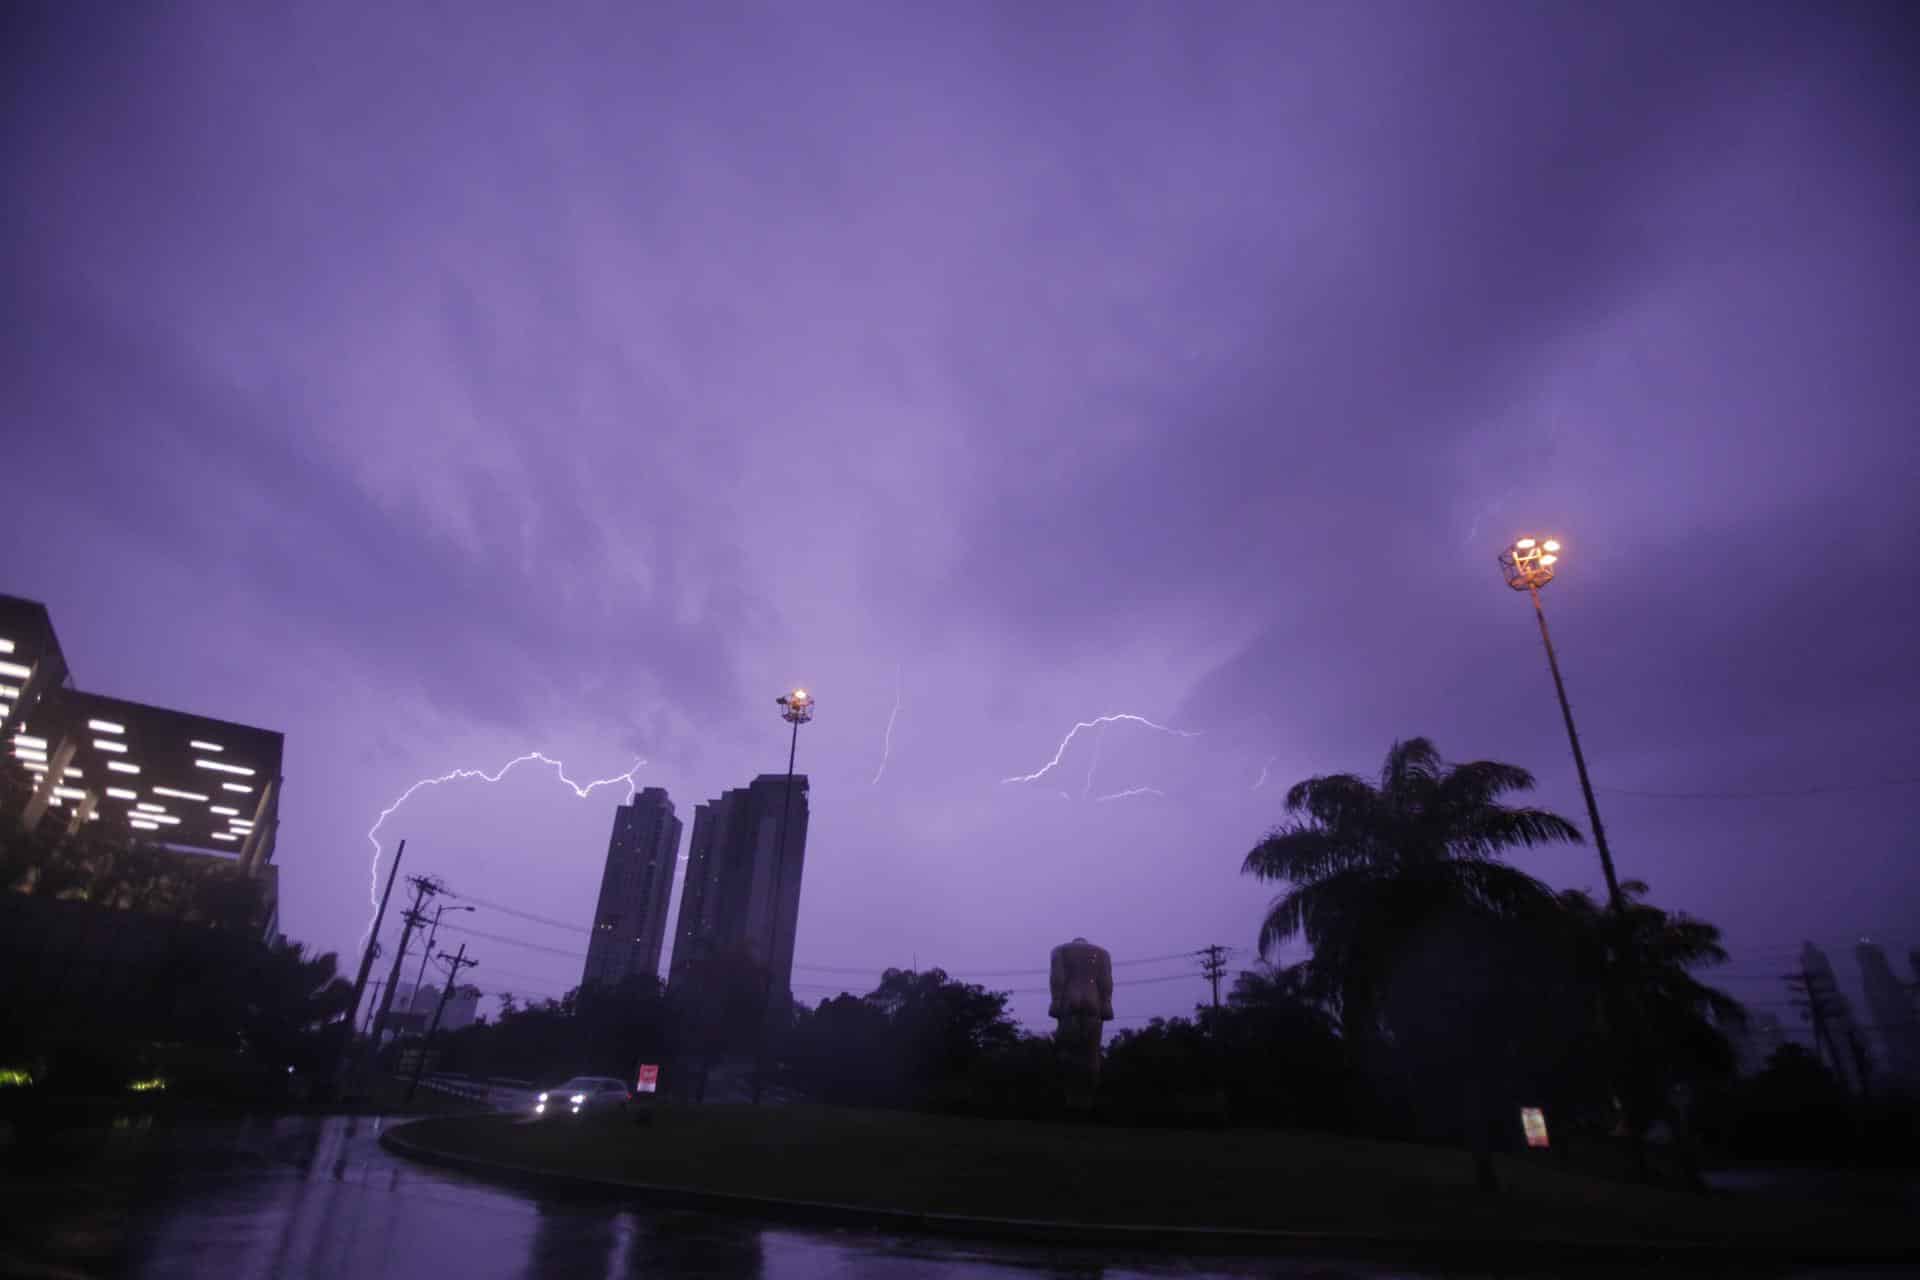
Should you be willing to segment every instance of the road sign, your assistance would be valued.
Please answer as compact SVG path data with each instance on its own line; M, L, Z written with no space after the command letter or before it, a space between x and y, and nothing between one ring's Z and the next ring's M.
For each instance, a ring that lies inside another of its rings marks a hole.
M636 1089L637 1093L651 1094L657 1091L659 1068L656 1064L642 1064L639 1068Z
M1549 1144L1548 1131L1543 1109L1529 1107L1521 1109L1521 1119L1527 1145L1531 1148L1547 1148Z

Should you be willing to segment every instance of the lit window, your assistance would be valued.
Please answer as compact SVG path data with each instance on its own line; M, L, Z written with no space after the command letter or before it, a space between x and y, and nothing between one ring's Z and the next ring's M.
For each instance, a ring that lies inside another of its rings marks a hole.
M255 770L250 768L226 764L221 762L205 760L195 760L196 767L242 776L250 777L255 774Z
M45 739L20 733L14 736L13 741L16 745L38 748L43 750L47 748L49 744Z
M158 824L152 822L135 819L130 821L130 826L136 829L154 831L159 830Z
M5 684L0 684L0 698L9 699L14 699L18 697L20 690L18 687Z
M251 794L253 788L244 784L228 783L222 783L223 790L245 794Z
M92 730L113 734L124 734L125 730L123 725L113 722L101 720L89 720L87 727Z
M223 752L224 748L220 745L209 742L197 740L190 740L189 746L196 749L218 753Z
M70 779L83 777L82 771L76 768L68 767L64 769L64 776Z
M24 680L30 679L32 675L31 668L15 663L7 662L0 662L0 676L4 676Z
M15 645L11 640L0 638L0 653L10 654L15 651Z
M167 811L161 806L149 803L142 802L135 804L134 809L151 814L165 814Z
M115 772L130 774L137 774L141 772L139 766L116 760L107 762L108 769Z
M113 787L108 787L105 794L112 798L127 800L135 800L139 797L136 791Z
M229 833L223 832L215 832L211 834L213 839L228 842L234 842L239 838Z
M238 816L239 810L230 807L215 805L210 805L209 809L211 813L226 816Z
M82 800L86 798L87 792L81 789L66 787L55 787L54 795L65 799Z
M152 789L156 795L204 802L209 799L208 795L162 787L156 787Z
M94 739L91 744L97 749L123 755L128 749L125 744L109 739Z

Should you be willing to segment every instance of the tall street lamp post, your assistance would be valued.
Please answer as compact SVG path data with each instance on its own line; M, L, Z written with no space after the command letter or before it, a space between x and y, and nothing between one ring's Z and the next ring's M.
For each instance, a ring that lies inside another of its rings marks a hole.
M782 817L776 841L771 897L769 901L769 943L765 989L753 1086L753 1102L757 1105L761 1100L766 1070L766 1040L773 1013L774 958L778 948L778 925L784 861L784 849L790 817L798 728L813 717L815 700L805 689L797 689L776 699L783 718L792 725L789 760L786 776Z
M1541 602L1540 590L1554 579L1562 545L1555 539L1527 536L1517 540L1498 557L1507 584L1516 591L1526 591L1531 597L1573 754L1595 842L1605 877L1611 908L1618 918L1624 914L1624 904L1607 841Z

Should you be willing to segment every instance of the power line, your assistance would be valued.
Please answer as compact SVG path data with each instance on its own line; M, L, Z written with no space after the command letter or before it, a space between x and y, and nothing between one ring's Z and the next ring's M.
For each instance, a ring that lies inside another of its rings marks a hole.
M1051 973L1048 967L991 970L971 969L960 972L941 968L951 977L967 979L989 977L1022 977ZM864 976L878 976L888 968L899 969L898 965L883 966L878 969L868 966L840 966L820 965L796 962L792 967L796 970ZM1192 949L1160 955L1111 961L1112 967L1119 968L1188 959L1197 952Z
M1685 800L1731 800L1792 798L1920 785L1920 777L1868 781L1859 783L1822 785L1793 789L1772 789L1737 791L1664 792L1612 787L1596 786L1595 790L1610 794L1652 799Z
M452 890L444 890L448 895L486 908L562 930L584 934L591 934L590 928L548 917Z
M490 940L527 949L576 958L585 958L586 953L567 950L529 942L472 928L468 926L443 922L440 928L454 930Z

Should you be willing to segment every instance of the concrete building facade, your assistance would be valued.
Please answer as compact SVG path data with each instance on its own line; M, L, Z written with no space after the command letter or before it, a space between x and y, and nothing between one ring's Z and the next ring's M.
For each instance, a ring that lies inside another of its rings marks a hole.
M46 606L16 597L0 595L0 730L7 742L0 772L0 818L31 832L55 823L66 831L148 844L182 854L235 863L244 874L262 881L270 936L277 927L277 878L272 868L282 784L283 735L274 731L76 689Z
M770 969L775 993L790 992L810 806L808 779L803 774L792 777L790 804L786 774L767 774L696 807L668 985L683 990L702 956L720 951L743 952ZM785 839L780 838L783 815L786 823Z

